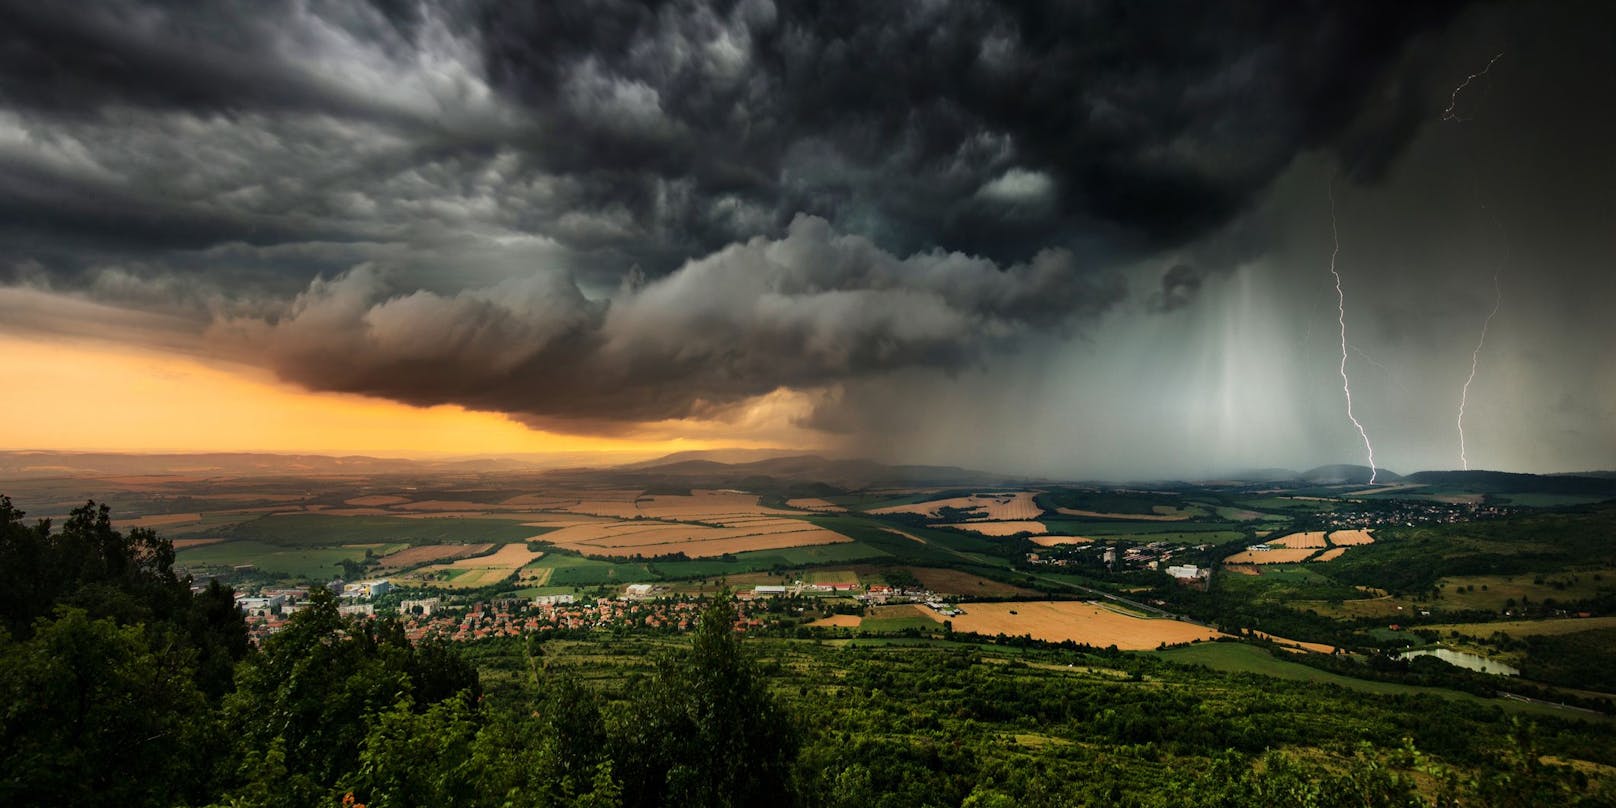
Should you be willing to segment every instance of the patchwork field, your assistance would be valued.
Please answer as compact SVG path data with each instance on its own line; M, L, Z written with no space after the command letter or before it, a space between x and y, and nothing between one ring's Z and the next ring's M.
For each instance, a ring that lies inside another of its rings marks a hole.
M403 504L411 501L407 497L392 495L368 495L348 499L343 502L348 505L368 507L379 507Z
M1317 556L1311 559L1312 562L1328 562L1340 557L1350 548L1347 547L1334 547L1321 553Z
M914 629L925 631L936 631L939 627L939 616L926 607L909 604L882 606L871 609L868 615L859 624L860 630L868 632L893 632Z
M176 566L194 570L226 568L250 563L262 571L316 579L328 579L340 574L342 560L358 561L364 558L367 550L380 555L399 548L403 545L382 546L288 547L252 541L215 541L201 546L194 545L176 552Z
M1329 538L1330 543L1337 546L1354 546L1372 544L1374 540L1370 532L1366 530L1340 530L1330 533Z
M1322 548L1327 546L1326 535L1325 531L1310 531L1293 533L1274 539L1266 540L1267 545L1294 549L1307 548Z
M460 542L519 542L545 533L547 528L526 526L509 520L466 518L413 519L404 517L363 515L345 516L322 513L288 513L262 515L222 531L230 537L277 544L306 546L351 544L367 542L397 542L411 544L436 544Z
M873 514L912 513L934 518L942 518L942 510L946 508L970 512L967 518L976 521L1023 521L1035 519L1044 512L1034 501L1035 492L1026 491L1009 493L981 494L897 505L869 510Z
M1292 549L1286 548L1264 551L1246 550L1223 559L1225 564L1236 565L1248 564L1263 565L1294 563L1304 562L1316 552L1316 548L1304 548Z
M839 614L822 618L808 623L808 627L827 627L856 628L860 626L863 618L857 615L843 615Z
M1003 634L1011 636L1030 635L1035 639L1053 642L1072 641L1099 647L1115 645L1121 650L1148 650L1157 648L1163 643L1170 645L1213 639L1222 635L1214 630L1181 621L1130 617L1087 602L1071 601L1038 602L978 603L964 604L964 614L950 618L956 631L993 635ZM927 610L927 614L941 623L943 617Z
M485 553L492 549L495 545L487 543L477 544L448 544L415 546L388 555L380 559L378 563L383 569L400 569L433 562L438 562Z
M852 542L851 538L791 516L796 513L762 506L757 495L742 492L697 490L690 495L651 495L629 500L595 500L586 506L598 512L621 510L624 505L633 507L633 519L593 520L563 525L543 537L544 541L585 555L650 558L681 553L691 558L706 558L749 552ZM610 501L610 507L599 506Z
M1043 534L1047 532L1045 527L1041 522L1033 521L1005 521L1001 522L937 523L930 526L974 532L982 535L998 537L1011 536L1021 533Z
M201 513L174 513L172 514L164 514L150 515L128 520L114 520L114 527L119 530L125 530L133 528L156 528L200 522L202 518Z
M628 557L637 555L652 557L682 553L692 558L711 557L743 552L850 542L850 538L800 520L780 518L765 518L734 527L713 528L701 525L646 521L625 521L578 525L560 528L542 537L546 542L587 555Z
M429 580L436 585L451 588L475 588L496 584L512 576L515 572L542 557L544 553L530 550L519 544L507 544L491 555L469 558L423 568L409 575L411 579Z

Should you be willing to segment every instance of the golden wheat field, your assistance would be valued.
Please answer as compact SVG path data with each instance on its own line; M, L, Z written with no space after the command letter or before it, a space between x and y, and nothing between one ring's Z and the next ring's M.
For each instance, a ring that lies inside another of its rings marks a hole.
M1223 563L1236 565L1247 564L1265 565L1303 562L1317 552L1317 548L1286 548L1264 551L1247 550L1225 558Z
M1327 562L1338 558L1346 552L1350 548L1344 547L1335 547L1324 551L1317 556L1311 559L1312 562Z
M1266 543L1272 546L1296 549L1305 548L1322 548L1327 546L1325 531L1309 531L1289 534L1279 538L1266 540Z
M931 527L942 527L978 533L982 535L998 537L1010 536L1022 533L1044 534L1047 529L1043 523L1035 521L1007 521L1001 522L941 523L931 525Z
M1008 493L982 494L885 507L868 511L875 514L898 513L914 513L934 518L941 518L941 509L950 508L972 512L969 518L973 521L1021 521L1037 519L1044 512L1033 501L1036 492L1024 491Z
M1139 618L1118 613L1090 603L1077 601L1044 601L1040 602L973 603L963 604L964 613L950 618L955 630L990 635L1004 634L1011 636L1030 635L1035 639L1053 642L1069 640L1098 647L1116 646L1122 650L1151 650L1163 643L1170 645L1212 639L1223 635L1212 629L1177 620ZM940 622L944 617L928 610L927 614Z
M809 627L834 627L857 628L862 621L862 617L855 615L848 615L838 614L818 619L809 623Z
M542 557L543 553L530 550L523 544L507 544L491 555L472 558L464 558L445 564L439 564L418 570L414 575L423 577L441 573L448 573L446 579L434 581L436 585L452 588L476 588L497 583L506 579L519 569Z
M1067 535L1043 535L1030 537L1030 541L1040 546L1051 547L1065 545L1093 543L1094 539L1086 537Z
M1340 530L1332 532L1329 536L1330 543L1339 546L1354 546L1372 544L1374 540L1369 530Z

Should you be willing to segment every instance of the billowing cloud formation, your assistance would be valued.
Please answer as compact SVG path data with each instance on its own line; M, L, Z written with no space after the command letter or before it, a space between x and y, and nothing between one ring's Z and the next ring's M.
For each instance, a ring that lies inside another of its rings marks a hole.
M1031 254L1040 243L1073 241L1074 226L1108 227L1147 243L1178 242L1230 219L1304 148L1329 148L1364 176L1380 172L1424 113L1420 92L1388 78L1409 38L1450 15L1449 5L1286 3L1226 7L1193 2L1141 7L1133 3L774 3L764 0L703 4L599 0L582 4L492 4L483 11L486 62L495 87L537 112L542 144L529 158L545 170L567 174L674 243L718 244L804 210L902 249L945 246L1002 258Z
M637 422L712 416L730 406L782 389L812 389L907 368L958 370L973 366L995 345L1013 344L1034 330L1056 330L1106 309L1123 294L1119 278L1083 271L1069 252L1050 249L1023 263L1002 267L984 259L939 250L898 258L861 237L836 234L821 218L799 217L780 240L757 238L693 261L660 280L627 285L609 301L590 301L564 273L540 274L447 296L423 291L391 295L380 275L364 267L330 280L318 280L273 318L234 317L215 324L210 338L239 355L267 362L282 376L316 389L363 393L424 405L450 403L510 413L534 423L580 430L622 430Z
M1176 468L1198 446L1208 469L1239 451L1253 463L1351 460L1334 350L1324 338L1334 289L1324 272L1334 182L1360 407L1391 461L1446 462L1454 396L1468 368L1500 254L1506 305L1493 325L1473 397L1477 451L1501 464L1609 463L1612 4L1086 2L773 3L766 0L0 0L0 330L224 354L317 389L461 404L575 431L702 430L769 419L841 434L860 452L1025 468ZM1465 99L1464 123L1441 122L1454 87L1500 50L1509 52Z
M936 4L719 2L429 3L329 0L195 4L129 0L89 4L0 1L0 246L39 257L66 275L105 258L149 257L219 271L189 253L235 243L266 247L300 243L439 246L467 235L547 239L592 283L608 285L635 265L653 276L756 234L778 236L798 213L814 215L900 254L943 247L1006 262L1025 260L1050 245L1113 257L1183 242L1231 219L1304 150L1327 149L1358 175L1373 175L1402 147L1429 98L1399 76L1408 42L1450 15L1449 5L1289 3L1222 8L1201 3L1018 4L968 1ZM338 267L272 259L241 270L290 290Z

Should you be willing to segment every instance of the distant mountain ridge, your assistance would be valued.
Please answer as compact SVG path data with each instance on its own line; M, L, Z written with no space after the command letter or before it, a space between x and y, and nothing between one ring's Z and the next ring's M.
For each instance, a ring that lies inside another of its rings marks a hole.
M1616 496L1616 477L1575 475L1545 475L1479 470L1469 471L1421 471L1408 476L1409 481L1423 484L1453 487L1482 492L1510 492L1601 496Z
M880 485L965 485L1020 481L1025 479L951 466L889 465L866 459L840 459L811 454L791 454L743 462L727 463L702 458L700 453L680 453L665 458L617 467L611 470L622 474L680 478L713 483L728 480L735 484L750 479L765 478L824 483L845 488L859 488Z
M1403 476L1384 468L1372 469L1368 466L1348 464L1335 464L1316 467L1300 474L1300 479L1317 484L1368 484L1373 476L1377 483L1393 483L1405 481Z

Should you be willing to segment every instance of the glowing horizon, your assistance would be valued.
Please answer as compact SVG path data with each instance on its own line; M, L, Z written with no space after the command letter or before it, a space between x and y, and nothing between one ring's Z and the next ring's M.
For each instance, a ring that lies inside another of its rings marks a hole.
M767 448L767 443L744 439L626 438L567 435L532 429L501 414L474 411L450 404L424 408L352 394L310 392L273 379L267 372L122 346L38 340L3 334L0 348L13 379L27 379L0 399L0 446L6 449L90 452L242 452L373 455L416 458L467 455L596 453L649 457L678 451L720 448Z

